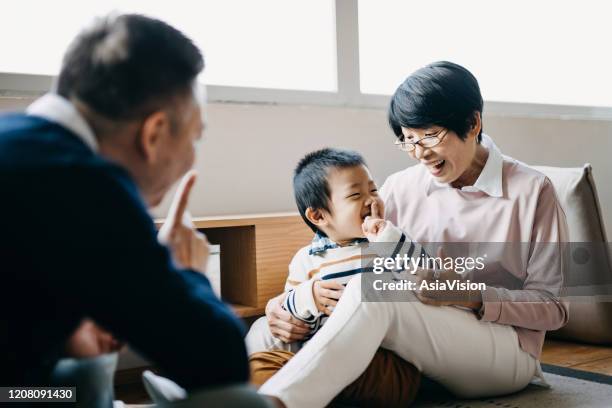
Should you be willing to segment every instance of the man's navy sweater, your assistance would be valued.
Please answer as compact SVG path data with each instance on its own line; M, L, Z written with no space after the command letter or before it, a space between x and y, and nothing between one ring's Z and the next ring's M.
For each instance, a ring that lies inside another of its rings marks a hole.
M243 340L243 327L226 305L216 298L207 279L194 271L176 269L168 252L157 240L155 227L146 209L136 185L126 171L94 153L75 134L57 124L35 116L13 114L0 117L0 385L44 385L52 368L61 356L65 342L84 317L89 317L150 359L170 377L188 389L246 381L248 377L247 357Z

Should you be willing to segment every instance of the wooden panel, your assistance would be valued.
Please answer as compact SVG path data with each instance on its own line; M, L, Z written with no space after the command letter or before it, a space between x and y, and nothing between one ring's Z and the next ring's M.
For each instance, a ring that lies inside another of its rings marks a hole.
M313 233L305 224L299 215L279 218L256 224L256 237L257 281L258 306L264 307L270 298L282 292L288 272L288 266L297 250L306 245L312 240Z
M220 244L221 295L224 301L253 307L257 306L257 274L255 256L255 226L246 226L202 229L211 244Z
M270 298L282 292L288 272L288 266L296 251L310 242L313 234L297 213L273 213L271 214L207 217L194 218L194 225L208 235L210 243L221 244L221 275L222 297L228 302L262 309ZM155 221L158 228L164 220L160 219ZM243 309L241 313L247 313Z
M211 216L203 217L194 217L193 220L196 228L211 228L222 227L245 226L258 224L275 223L279 220L296 218L301 219L298 213L294 212L289 212L285 213L250 214L242 215ZM165 220L161 218L155 220L155 225L159 228Z
M265 314L265 307L254 307L235 304L230 305L238 317L244 318L257 316L261 316Z

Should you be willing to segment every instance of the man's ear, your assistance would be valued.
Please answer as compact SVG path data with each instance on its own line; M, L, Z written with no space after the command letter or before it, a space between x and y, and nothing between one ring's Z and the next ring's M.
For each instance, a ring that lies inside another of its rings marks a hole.
M324 216L324 212L320 209L313 209L310 207L306 209L305 214L306 218L313 224L318 227L326 227L328 224L327 217Z
M163 111L157 111L148 116L144 121L142 125L138 139L140 147L144 155L147 162L151 163L156 161L160 151L163 147L163 140L168 135L170 126L169 119L167 113Z

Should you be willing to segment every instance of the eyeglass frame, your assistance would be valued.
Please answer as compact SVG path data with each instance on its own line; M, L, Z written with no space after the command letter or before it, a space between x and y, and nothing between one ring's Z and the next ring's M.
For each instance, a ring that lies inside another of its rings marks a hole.
M403 141L397 140L394 143L401 151L410 152L414 151L416 149L416 145L418 145L425 149L428 148L432 148L440 144L448 133L450 129L444 128L434 135L424 137L414 142ZM437 139L437 141L434 145L424 146L422 143L422 141L428 139ZM406 147L411 146L412 148ZM444 134L441 136L439 135Z

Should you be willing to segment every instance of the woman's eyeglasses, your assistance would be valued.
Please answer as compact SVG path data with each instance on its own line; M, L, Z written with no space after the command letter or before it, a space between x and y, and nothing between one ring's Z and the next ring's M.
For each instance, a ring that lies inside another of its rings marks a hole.
M403 151L410 152L415 150L417 144L424 148L431 148L436 146L441 143L444 138L448 132L448 129L442 129L436 134L424 137L414 142L396 140L394 143L399 149Z

